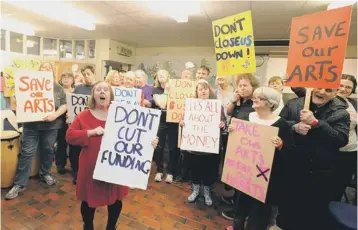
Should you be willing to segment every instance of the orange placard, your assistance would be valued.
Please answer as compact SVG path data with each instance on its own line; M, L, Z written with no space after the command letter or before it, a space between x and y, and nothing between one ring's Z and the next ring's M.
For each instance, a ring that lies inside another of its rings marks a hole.
M338 88L340 83L340 78L342 71L345 55L350 24L352 8L351 6L344 7L325 11L309 15L293 18L291 25L290 43L288 55L287 74L289 76L285 86L298 87L323 88Z

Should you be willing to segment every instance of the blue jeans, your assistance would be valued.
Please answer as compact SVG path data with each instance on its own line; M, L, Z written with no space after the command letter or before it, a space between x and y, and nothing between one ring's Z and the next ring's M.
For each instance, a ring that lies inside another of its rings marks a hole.
M52 166L54 150L54 145L56 141L58 133L58 129L40 130L29 129L24 126L23 133L23 138L22 142L21 151L19 158L16 175L14 181L14 185L26 186L29 178L33 158L39 148L40 160L40 165L39 172L40 178L48 174L50 169Z

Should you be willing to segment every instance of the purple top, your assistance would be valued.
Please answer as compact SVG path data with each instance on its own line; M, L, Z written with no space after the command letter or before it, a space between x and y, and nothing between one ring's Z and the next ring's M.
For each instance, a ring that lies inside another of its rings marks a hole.
M149 85L146 85L141 88L144 95L144 99L147 100L152 103L152 105L154 104L154 100L152 95L152 91L153 87Z

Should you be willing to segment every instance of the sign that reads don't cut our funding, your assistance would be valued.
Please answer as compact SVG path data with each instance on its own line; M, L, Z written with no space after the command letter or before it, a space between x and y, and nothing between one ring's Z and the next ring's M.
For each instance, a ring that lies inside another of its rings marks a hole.
M154 148L153 149L152 142L157 135L160 119L161 111L137 106L124 103L114 102L110 106L106 123L104 136L103 136L93 176L94 179L111 183L146 190L151 167Z

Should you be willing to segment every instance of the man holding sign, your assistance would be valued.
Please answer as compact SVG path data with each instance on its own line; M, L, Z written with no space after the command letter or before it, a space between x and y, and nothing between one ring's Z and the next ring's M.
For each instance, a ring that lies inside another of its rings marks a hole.
M352 7L345 7L296 18L292 20L289 56L287 72L288 78L286 85L297 87L313 87L312 93L309 89L306 98L293 99L286 104L280 115L288 121L292 129L296 146L287 158L289 162L285 174L287 178L286 196L282 198L282 204L279 208L278 226L283 229L305 229L309 230L330 229L328 211L328 202L334 200L335 186L334 182L338 163L339 149L348 143L348 138L350 119L348 112L346 111L347 105L336 97L339 85L348 34Z
M19 81L15 84L16 89L17 109L17 115L23 123L23 138L20 156L18 163L17 170L14 180L14 186L6 195L6 199L13 199L17 197L19 192L23 192L27 184L30 172L31 164L33 158L39 147L40 157L40 168L39 172L41 180L50 186L56 183L54 178L49 171L52 165L54 151L53 147L57 138L58 130L63 126L62 121L59 117L66 112L66 101L64 90L58 83L54 82L53 69L51 64L46 62L41 65L39 71L27 71L29 72L17 71L15 80ZM23 98L24 91L31 95L29 97ZM45 111L50 114L44 116ZM23 115L29 113L28 117ZM48 71L48 75L43 73ZM53 95L50 99L48 95ZM31 120L26 120L28 118Z

